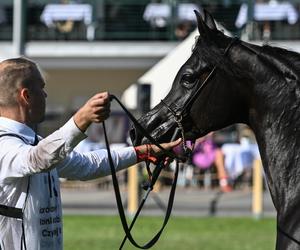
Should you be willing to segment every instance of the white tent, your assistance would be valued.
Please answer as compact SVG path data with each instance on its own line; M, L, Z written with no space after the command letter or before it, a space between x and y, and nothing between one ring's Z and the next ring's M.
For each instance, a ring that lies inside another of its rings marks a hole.
M174 79L176 75L180 68L190 56L192 51L192 48L195 42L195 38L199 35L198 30L195 30L183 41L165 57L144 74L143 76L138 79L138 83L132 85L127 89L124 92L122 96L122 101L128 108L132 109L136 109L137 105L137 84L149 84L151 85L151 96L150 107L152 108L160 102L167 94L171 88ZM223 29L224 28L217 24L218 25L218 29L223 30L225 34L230 36L231 34Z

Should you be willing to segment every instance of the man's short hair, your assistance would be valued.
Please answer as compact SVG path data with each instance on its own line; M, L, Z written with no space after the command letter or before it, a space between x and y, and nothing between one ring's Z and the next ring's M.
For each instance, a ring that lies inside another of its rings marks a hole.
M17 103L17 96L18 90L22 87L30 88L33 81L41 79L41 75L36 63L24 57L14 58L5 60L0 63L0 106L15 106Z

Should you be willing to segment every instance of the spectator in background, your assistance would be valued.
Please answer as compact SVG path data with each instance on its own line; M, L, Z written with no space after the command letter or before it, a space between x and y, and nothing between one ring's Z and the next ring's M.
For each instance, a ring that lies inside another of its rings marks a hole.
M258 147L256 142L255 137L251 129L247 127L243 127L239 129L238 136L238 142L232 143L224 143L221 148L224 155L224 164L226 169L229 174L231 180L233 180L235 186L238 184L245 183L245 182L249 185L251 185L252 170L253 162L256 159L260 158Z
M180 21L177 25L176 29L175 30L175 35L178 40L183 40L188 37L188 35L192 32L195 27L195 24L190 21L186 20L182 21Z
M74 27L75 24L73 20L66 20L64 21L57 21L55 22L57 30L61 33L66 35L67 34L73 31ZM61 4L79 4L82 2L78 0L61 0L57 2ZM66 38L65 36L66 40L67 40L67 35Z
M213 139L213 133L211 133L206 136L198 139L196 143L192 159L195 166L201 170L204 171L215 166L216 168L220 187L222 192L228 192L233 191L231 187L228 180L228 175L225 168L224 163L224 156L220 148L218 148Z

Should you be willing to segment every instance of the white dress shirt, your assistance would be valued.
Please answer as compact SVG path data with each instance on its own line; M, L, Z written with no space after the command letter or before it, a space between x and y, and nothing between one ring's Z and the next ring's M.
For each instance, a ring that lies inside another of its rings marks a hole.
M87 180L110 174L110 169L106 150L98 150L91 152L81 154L72 150L76 145L87 136L79 130L72 118L62 127L44 139L40 138L40 142L35 146L29 145L34 143L35 133L33 130L24 124L6 118L0 117L0 134L12 133L21 136L24 140L16 137L8 136L4 136L0 137L0 204L24 209L24 215L25 237L27 249L53 249L58 250L63 248L62 225L62 212L59 181L59 177L71 179ZM16 250L21 248L22 224L22 220L6 217L0 215L0 242L1 250ZM136 163L136 155L133 147L129 147L116 151L112 151L112 156L117 171L123 169ZM29 182L29 191L27 192Z

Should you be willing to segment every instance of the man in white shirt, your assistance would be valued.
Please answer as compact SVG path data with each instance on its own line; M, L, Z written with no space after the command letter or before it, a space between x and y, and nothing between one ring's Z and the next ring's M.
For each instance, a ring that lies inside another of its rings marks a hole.
M109 164L106 150L99 150L81 154L72 150L76 145L87 136L84 133L91 123L99 123L108 118L110 111L109 93L105 92L96 94L88 100L65 125L44 139L36 135L36 125L43 121L45 113L45 100L47 95L44 89L45 82L36 64L25 58L7 59L0 63L0 206L0 250L27 249L53 249L58 250L63 248L62 225L62 213L59 182L59 177L71 179L87 180L110 174ZM112 152L115 167L117 171L128 167L141 160L145 160L149 157L156 157L162 153L156 146L150 144L150 153L148 144L135 147L129 147ZM179 144L179 140L171 143L162 144L163 148L170 149Z

